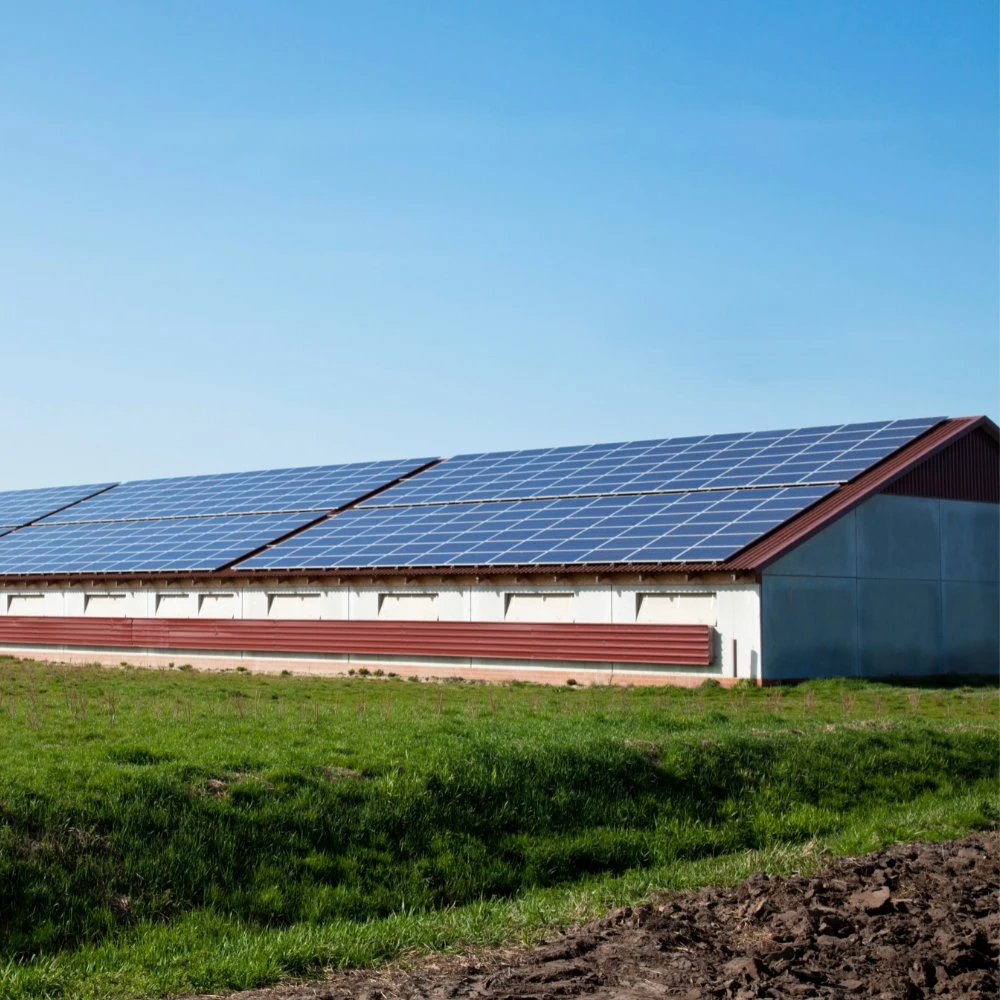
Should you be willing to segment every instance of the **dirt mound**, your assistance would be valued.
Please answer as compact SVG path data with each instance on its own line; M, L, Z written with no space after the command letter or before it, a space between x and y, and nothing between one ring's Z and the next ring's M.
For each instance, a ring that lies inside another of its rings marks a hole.
M758 873L735 887L668 895L642 907L622 909L538 947L460 958L433 957L406 969L340 972L323 984L254 991L240 995L241 1000L440 1000L453 997L486 1000L551 1000L574 997L596 1000L644 1000L655 997L742 1000L751 998L872 997L911 1000L927 997L994 997L998 995L1000 835L993 831L946 844L907 844L861 858L840 859L817 877L772 878Z

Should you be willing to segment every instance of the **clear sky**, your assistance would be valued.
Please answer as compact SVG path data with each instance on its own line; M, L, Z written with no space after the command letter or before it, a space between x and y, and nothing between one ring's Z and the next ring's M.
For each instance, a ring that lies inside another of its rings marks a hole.
M408 2L0 0L0 398L3 424L0 488L4 488L923 415L998 414L998 6L995 0L732 0Z

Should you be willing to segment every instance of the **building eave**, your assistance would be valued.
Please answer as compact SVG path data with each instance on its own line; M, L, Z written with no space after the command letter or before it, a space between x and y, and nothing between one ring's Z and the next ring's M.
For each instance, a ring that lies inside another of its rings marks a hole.
M389 567L344 569L232 570L210 571L146 572L108 574L78 573L0 576L0 589L194 587L340 586L344 584L369 585L416 585L474 583L506 585L514 581L537 585L565 584L570 586L611 583L715 583L754 582L753 571L735 571L716 563L611 563L599 564L412 567Z

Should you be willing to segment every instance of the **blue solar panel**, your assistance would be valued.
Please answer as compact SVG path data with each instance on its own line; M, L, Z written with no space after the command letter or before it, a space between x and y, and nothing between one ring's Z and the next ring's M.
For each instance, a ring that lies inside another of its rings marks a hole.
M717 560L732 554L833 490L828 485L643 495L355 508L320 523L239 565L248 569L379 568L418 566L552 565L583 562L604 563Z
M366 502L362 506L402 505L657 492L665 492L802 485L836 485L850 480L939 422L941 417L739 434L730 434L527 451L469 454L450 459Z
M108 488L115 484L99 484L70 487L61 487L0 492L0 529L17 527L26 524Z
M154 520L97 522L77 524L37 524L0 537L0 574L41 574L209 570L216 569L314 518L313 513L158 519Z
M432 459L408 459L397 461L388 461L126 482L107 492L49 518L51 523L73 523L187 516L210 516L331 510L353 501L427 464Z

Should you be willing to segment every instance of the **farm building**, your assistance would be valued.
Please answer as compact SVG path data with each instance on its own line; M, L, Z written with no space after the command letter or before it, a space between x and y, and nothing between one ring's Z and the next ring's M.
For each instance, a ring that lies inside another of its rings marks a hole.
M423 676L626 683L773 681L815 677L993 673L998 670L1000 586L1000 474L997 426L985 417L903 420L761 432L206 476L0 493L0 653L66 660L338 673L363 667Z

